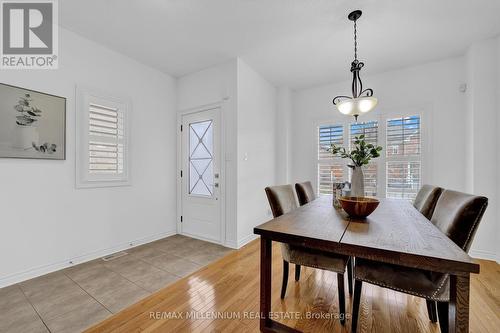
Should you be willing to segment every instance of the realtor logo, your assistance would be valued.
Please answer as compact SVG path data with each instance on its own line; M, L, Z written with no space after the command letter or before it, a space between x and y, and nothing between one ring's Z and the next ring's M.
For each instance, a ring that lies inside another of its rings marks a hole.
M0 68L5 69L56 69L58 64L57 57L58 26L57 23L57 4L56 0L40 0L24 1L0 0L1 12L0 16L2 20L1 29L1 59Z

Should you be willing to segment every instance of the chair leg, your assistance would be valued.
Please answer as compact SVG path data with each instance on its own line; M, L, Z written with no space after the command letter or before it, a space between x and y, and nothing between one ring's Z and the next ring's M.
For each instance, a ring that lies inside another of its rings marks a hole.
M362 281L360 280L355 280L354 291L354 295L352 313L351 332L354 333L356 332L358 320L359 311L361 294L362 290Z
M289 268L289 264L287 261L283 261L283 276L281 294L281 299L284 299L286 292L287 284L288 280Z
M338 287L339 310L339 314L340 322L343 326L345 323L345 301L344 280L344 274L337 273Z
M353 291L353 279L354 261L353 263L354 257L350 257L348 263L347 267L348 279L348 287L349 295L352 295Z
M448 333L449 329L448 316L449 309L449 305L448 302L437 302L437 308L439 323L441 329L441 333Z
M295 265L295 281L299 281L300 277L301 267L300 265Z
M426 300L427 309L428 313L429 319L431 322L436 323L437 321L436 302L431 300Z

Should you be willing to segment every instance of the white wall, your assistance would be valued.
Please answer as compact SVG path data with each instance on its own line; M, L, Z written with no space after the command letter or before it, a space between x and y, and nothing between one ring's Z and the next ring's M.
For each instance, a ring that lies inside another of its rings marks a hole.
M225 144L226 153L225 160L225 175L220 175L225 178L225 194L226 198L225 207L225 220L226 230L225 245L236 248L237 246L237 170L237 136L236 132L237 128L237 58L229 62L208 68L182 77L178 79L178 90L177 109L179 112L209 104L222 102Z
M292 97L293 93L291 89L287 87L279 87L277 94L276 128L276 184L285 184L290 183L291 175L292 141L291 125L292 127Z
M238 139L237 214L237 221L238 247L254 238L253 228L271 218L264 188L275 184L276 162L276 136L275 132L276 126L277 89L243 61L238 58L238 100L237 135Z
M499 49L500 38L487 40L473 44L469 49L466 55L467 63L467 80L468 84L467 99L467 139L469 143L467 147L467 170L468 188L470 192L484 195L489 198L489 204L475 238L472 249L474 255L489 259L499 260L498 244L500 225L498 221L499 211L498 199L499 187L499 141L498 128L500 107L498 97L500 77L499 79L500 55Z
M67 97L67 157L65 161L0 159L0 199L2 210L0 241L0 287L66 266L71 259L75 263L97 257L128 247L131 242L135 244L175 233L175 152L176 146L175 79L134 61L60 27L60 66L59 70L1 71L1 82ZM132 186L126 187L75 190L75 84L80 84L117 95L129 97L132 101L131 130L131 166Z
M500 220L499 222L500 216L500 205L498 205L498 196L500 196L500 176L497 175L497 207L498 207L497 211L496 226L497 230L496 235L496 242L497 246L496 253L496 261L500 263ZM497 96L496 100L497 106L497 128L500 128L500 115L498 114L500 111L500 57L498 57L497 70L497 91L496 96ZM497 55L500 55L500 36L497 39ZM497 166L500 166L500 153L497 148ZM497 147L500 147L500 135L497 131Z

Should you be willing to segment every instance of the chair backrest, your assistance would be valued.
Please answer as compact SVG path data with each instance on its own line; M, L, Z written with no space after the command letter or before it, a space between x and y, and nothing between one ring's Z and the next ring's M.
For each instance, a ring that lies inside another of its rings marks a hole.
M297 183L295 184L295 188L297 195L299 203L301 206L306 204L316 199L315 195L314 190L310 181L305 181L307 182Z
M266 187L265 190L272 212L275 218L295 209L298 207L294 192L292 185L280 185L278 186Z
M435 186L429 185L423 185L419 191L415 199L413 204L416 209L420 211L427 219L431 220L435 207L439 198L443 191L443 188Z
M465 251L468 251L483 215L488 204L488 198L481 196L476 196L460 192L448 190L444 190L437 203L432 217L431 222L460 247Z

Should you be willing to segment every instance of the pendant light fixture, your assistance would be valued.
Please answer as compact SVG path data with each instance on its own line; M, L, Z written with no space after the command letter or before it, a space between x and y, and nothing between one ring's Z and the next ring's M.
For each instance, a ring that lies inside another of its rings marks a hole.
M353 76L352 83L352 97L346 96L338 96L333 99L333 103L342 114L354 116L356 121L359 115L372 111L377 104L377 99L373 95L373 91L370 87L363 90L363 85L359 74L360 70L364 67L364 63L359 61L357 57L357 21L362 15L362 10L357 10L352 12L348 15L348 19L354 22L354 59L351 64L351 68L350 70Z

